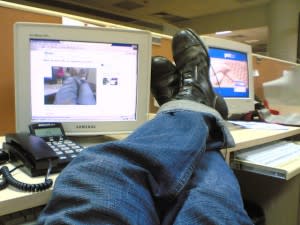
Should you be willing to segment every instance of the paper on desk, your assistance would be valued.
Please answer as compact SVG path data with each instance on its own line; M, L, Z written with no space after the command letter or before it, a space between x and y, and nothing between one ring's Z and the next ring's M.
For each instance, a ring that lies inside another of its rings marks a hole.
M288 127L283 125L268 123L263 122L259 122L247 121L248 122L242 121L229 121L230 123L241 126L241 127L249 129L259 129L276 130L288 130Z
M287 125L294 126L300 126L300 113L294 113L282 115L272 115L268 109L261 109L263 110L259 110L258 112L260 116L265 122L272 123Z

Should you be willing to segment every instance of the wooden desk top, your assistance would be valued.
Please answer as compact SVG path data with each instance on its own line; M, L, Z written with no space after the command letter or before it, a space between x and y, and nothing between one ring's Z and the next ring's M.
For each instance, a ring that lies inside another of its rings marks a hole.
M288 130L274 130L252 129L240 129L232 130L231 133L236 143L236 146L227 150L231 152L239 150L258 145L285 138L300 134L300 127L288 127Z
M32 193L25 192L21 191L9 186L9 187L1 191L0 198L0 216L30 208L46 204L48 201L51 194L51 189L42 192ZM295 135L300 134L300 127L289 127L289 130L267 130L245 129L240 129L232 130L231 132L236 142L236 147L227 149L227 155L231 152L239 150L261 144ZM44 177L40 177L32 178L28 176L18 169L13 172L13 176L17 179L23 182L32 183L39 183L44 181ZM50 178L55 180L58 175L56 174L50 176ZM4 141L4 137L0 137L0 147ZM120 138L124 137L124 135L120 135L115 138ZM8 164L9 168L12 168L12 165Z

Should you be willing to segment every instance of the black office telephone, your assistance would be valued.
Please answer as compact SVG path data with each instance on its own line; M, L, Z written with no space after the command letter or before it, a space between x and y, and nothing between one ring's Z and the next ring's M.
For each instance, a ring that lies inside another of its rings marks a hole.
M14 178L11 174L12 170L10 171L7 166L1 167L0 172L2 176L2 179L0 183L0 190L6 188L9 184L19 189L26 191L30 191L35 192L44 190L49 188L52 186L53 182L48 176L51 170L52 164L56 163L58 158L51 150L43 140L38 137L26 134L8 134L6 136L5 143L3 143L3 150L7 153L9 157L9 161L17 167L15 168L21 168L25 172L30 175L37 175L36 172L41 173L45 171L45 180L43 183L33 184L27 184L19 181ZM41 152L40 149L44 149Z
M47 178L50 173L60 172L83 148L77 144L66 138L62 125L59 123L39 123L29 125L30 134L21 133L15 134L10 134L6 135L4 144L3 145L3 149L9 156L9 161L14 165L22 170L31 177L46 175L45 183L37 185L28 185L12 179L7 167L1 167L0 172L4 178L7 176L7 182L18 188L27 191L36 191L43 190L50 187L52 184ZM1 190L1 183L0 188Z
M19 133L17 134L10 134L6 135L5 139L5 143L3 145L3 150L9 154L9 158L11 163L16 166L20 166L18 165L23 164L25 165L21 168L25 173L33 177L45 175L49 166L49 161L50 159L53 167L57 166L58 157L55 153L46 143L43 139L37 136L27 134L23 133Z

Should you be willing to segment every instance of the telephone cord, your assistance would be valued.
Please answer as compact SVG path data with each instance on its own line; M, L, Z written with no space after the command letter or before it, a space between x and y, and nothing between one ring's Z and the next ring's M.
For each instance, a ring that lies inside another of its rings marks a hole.
M33 192L37 192L45 190L49 188L53 185L53 183L52 179L48 179L48 175L50 174L51 168L51 161L49 161L49 166L45 180L43 183L31 184L24 183L19 181L14 178L13 177L11 174L12 171L18 168L18 167L14 169L11 171L10 172L7 166L5 166L1 167L0 172L0 176L2 173L2 180L0 183L0 190L1 190L7 187L9 184L16 188L24 191Z

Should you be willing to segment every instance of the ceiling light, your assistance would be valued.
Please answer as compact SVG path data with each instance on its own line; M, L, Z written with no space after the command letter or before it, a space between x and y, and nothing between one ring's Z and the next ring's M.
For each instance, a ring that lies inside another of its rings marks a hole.
M260 41L256 39L252 39L250 40L245 40L246 43L250 44L255 43Z
M217 35L223 35L228 34L233 32L231 31L221 31L214 33Z

